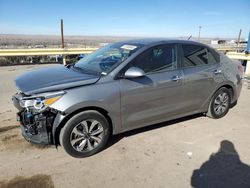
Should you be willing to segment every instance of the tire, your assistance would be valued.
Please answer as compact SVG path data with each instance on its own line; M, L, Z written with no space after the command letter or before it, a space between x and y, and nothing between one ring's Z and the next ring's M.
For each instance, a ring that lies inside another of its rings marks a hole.
M97 153L102 150L105 146L109 138L110 134L110 126L106 118L102 114L98 112L93 110L88 110L90 111L85 111L77 114L67 121L65 125L61 130L59 138L61 145L67 153L73 157L80 158L88 157Z
M223 117L228 113L230 106L231 102L231 98L230 91L226 88L223 87L216 91L216 92L213 96L210 103L208 111L206 115L211 118L216 119L222 118Z

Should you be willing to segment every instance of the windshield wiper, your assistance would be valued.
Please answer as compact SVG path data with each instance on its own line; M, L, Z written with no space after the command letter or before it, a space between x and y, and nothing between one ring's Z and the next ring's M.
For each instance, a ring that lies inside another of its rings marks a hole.
M76 66L75 65L75 64L71 66L71 68L76 70L77 71L88 74L96 75L100 76L101 74L102 73L94 70L92 70L88 69Z
M74 63L71 63L64 66L69 69L73 66L74 66Z

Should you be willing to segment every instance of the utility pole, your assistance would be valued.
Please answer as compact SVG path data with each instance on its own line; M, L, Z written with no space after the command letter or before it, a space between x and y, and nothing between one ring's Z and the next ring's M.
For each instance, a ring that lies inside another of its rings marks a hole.
M241 35L242 29L240 29L237 42L237 46L239 46Z
M198 41L200 41L200 38L202 26L199 26L199 30Z
M249 29L248 41L246 50L246 54L250 54L250 31Z
M64 48L64 38L63 25L63 19L61 19L61 47ZM63 64L66 65L66 57L67 56L63 55Z
M64 47L64 38L63 25L63 19L61 19L61 45L63 49Z
M249 76L250 74L250 62L248 59L246 66L245 74ZM249 54L250 52L250 29L249 31L248 42L246 51L244 52L247 54Z

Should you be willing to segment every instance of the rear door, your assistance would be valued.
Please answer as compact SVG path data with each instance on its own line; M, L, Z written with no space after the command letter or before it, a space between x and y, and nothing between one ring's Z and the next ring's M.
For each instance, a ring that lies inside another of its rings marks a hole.
M181 112L183 109L181 105L182 101L182 84L183 72L178 68L177 49L177 45L173 44L166 44L153 47L137 57L134 61L131 62L127 68L132 66L142 69L146 74L146 76L132 79L120 79L121 95L121 110L122 122L125 129L130 129L147 125L163 121Z
M217 85L222 79L220 65L214 56L211 52L209 48L202 46L191 44L182 44L182 69L184 74L183 87L183 92L185 93L184 98L185 100L184 105L186 108L187 112L198 111L203 108L208 101L215 90Z

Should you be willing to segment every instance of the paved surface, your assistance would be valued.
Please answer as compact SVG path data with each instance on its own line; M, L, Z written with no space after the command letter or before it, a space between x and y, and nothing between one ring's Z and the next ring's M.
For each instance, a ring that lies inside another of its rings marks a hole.
M11 186L23 187L28 184L28 187L37 187L42 184L45 187L166 187L176 188L191 187L250 187L250 166L250 135L250 92L245 85L243 89L237 106L230 110L227 116L221 119L217 120L210 119L202 116L194 116L161 124L119 135L112 138L107 148L98 154L88 158L82 159L75 159L67 155L60 146L57 150L53 147L40 147L27 143L20 135L20 131L15 120L15 110L12 105L10 99L11 95L16 92L12 80L17 75L38 66L24 66L0 67L0 187L13 187Z

